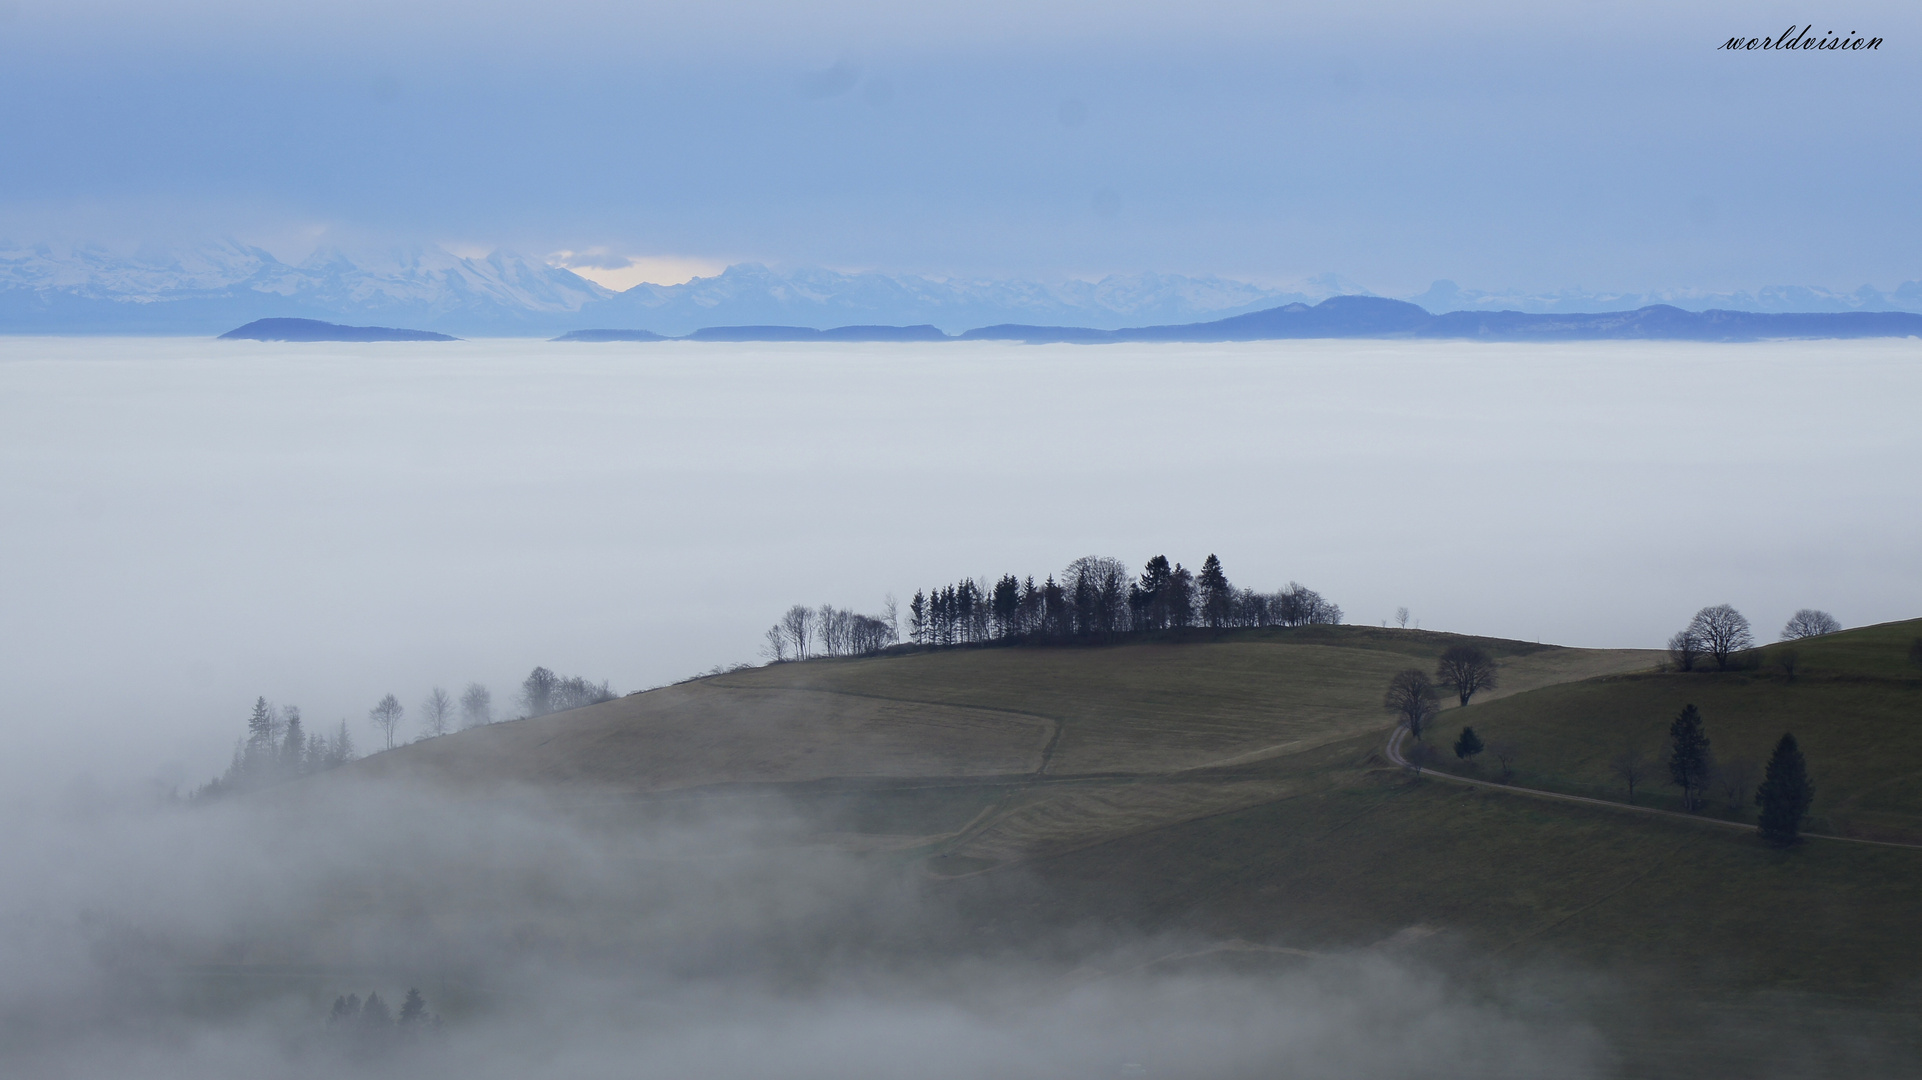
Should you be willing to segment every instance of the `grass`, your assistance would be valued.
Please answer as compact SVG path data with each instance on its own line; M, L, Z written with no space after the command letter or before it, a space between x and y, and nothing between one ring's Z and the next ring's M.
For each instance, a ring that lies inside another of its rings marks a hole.
M1717 760L1748 763L1753 778L1737 792L1715 791L1709 812L1736 820L1753 821L1752 790L1775 743L1785 731L1796 735L1817 785L1810 829L1850 836L1922 843L1922 672L1907 661L1908 644L1922 634L1922 620L1879 625L1753 651L1740 670L1627 674L1548 687L1486 703L1474 703L1430 737L1439 746L1451 740L1461 724L1472 724L1484 740L1508 740L1520 747L1513 783L1625 801L1625 786L1609 765L1625 748L1639 748L1650 763L1651 776L1635 794L1639 804L1680 810L1679 791L1666 784L1667 724L1689 703L1699 707ZM1788 647L1800 654L1793 678L1780 669L1776 658ZM1444 767L1459 769L1451 755Z
M934 891L980 910L966 925L1017 937L1087 923L1315 948L1369 944L1422 924L1478 955L1522 962L1570 957L1678 995L1794 990L1847 1001L1911 993L1922 979L1922 938L1911 927L1922 885L1922 851L1815 842L1784 852L1763 847L1750 833L1411 778L1380 756L1391 722L1380 696L1395 670L1432 666L1452 635L1360 627L1313 627L1084 648L981 648L781 665L736 672L576 711L425 742L357 764L350 772L423 772L472 787L517 782L659 800L690 792L779 792L824 836L918 866ZM1922 837L1922 681L1905 657L1920 621L1800 642L1794 680L1768 665L1775 649L1760 650L1757 668L1726 673L1660 674L1653 652L1581 650L1481 639L1502 663L1503 691L1443 715L1445 732L1471 722L1484 737L1520 743L1519 783L1620 798L1607 761L1630 740L1654 754L1682 703L1701 706L1717 753L1761 759L1784 729L1801 739L1817 783L1816 825L1843 833ZM1673 800L1653 783L1637 802Z

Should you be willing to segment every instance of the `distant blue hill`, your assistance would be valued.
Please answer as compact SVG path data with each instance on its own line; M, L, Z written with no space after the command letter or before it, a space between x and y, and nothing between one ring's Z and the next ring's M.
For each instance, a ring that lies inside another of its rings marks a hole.
M584 342L595 343L618 342L648 342L670 340L666 336L646 330L622 329L587 329L568 332L552 339L559 342Z
M559 341L682 340L717 342L854 341L898 342L964 340L1020 341L1025 343L1226 342L1326 338L1386 339L1404 338L1500 341L1660 340L1736 342L1778 339L1832 339L1922 336L1922 314L1899 312L1759 313L1718 310L1692 312L1661 304L1624 312L1553 314L1459 311L1435 315L1412 303L1377 296L1336 296L1314 305L1295 303L1207 322L1116 329L1002 324L968 330L953 339L933 326L849 326L826 330L789 326L722 326L699 329L678 340L645 331L591 330L564 334Z
M924 324L912 326L858 325L821 330L807 327L787 326L725 326L701 328L677 339L644 330L596 329L569 332L551 340L570 342L619 342L685 340L711 342L788 342L811 341L854 342L911 342L951 340L950 336L933 326Z
M1092 327L1029 327L1020 323L1003 323L952 336L931 327L839 327L826 332L804 327L706 327L681 338L667 338L649 331L577 331L559 336L559 342L604 342L610 340L691 340L695 342L1027 342L1031 344L1118 344L1122 342L1268 342L1298 338L1465 338L1487 342L1602 342L1606 340L1667 340L1671 342L1756 342L1778 338L1904 338L1922 335L1922 316L1908 311L1808 311L1804 313L1760 313L1756 311L1688 311L1660 303L1630 311L1544 315L1522 311L1451 311L1435 316L1416 304L1374 296L1332 296L1318 304L1291 304L1202 323L1101 331Z
M459 339L448 335L417 330L367 326L349 326L302 318L263 318L220 335L219 340L240 340L302 342L454 341Z
M1340 296L1312 306L1298 303L1208 322L1111 330L1005 324L972 330L958 336L964 340L1010 340L1031 343L1212 342L1323 338L1414 338L1507 341L1635 340L1750 341L1773 339L1826 339L1922 336L1922 314L1902 312L1761 313L1715 310L1692 312L1666 305L1651 305L1634 311L1591 314L1547 314L1459 311L1434 316L1416 304L1378 297Z

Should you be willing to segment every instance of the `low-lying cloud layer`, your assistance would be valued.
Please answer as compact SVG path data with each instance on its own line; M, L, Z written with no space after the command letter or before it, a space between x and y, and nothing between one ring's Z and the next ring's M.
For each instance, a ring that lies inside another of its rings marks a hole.
M0 904L0 1072L25 1078L391 1075L594 1077L1227 1077L1592 1076L1606 1067L1608 1052L1590 1027L1521 993L1470 989L1418 964L1380 953L1292 959L1247 971L1216 962L1154 963L1158 956L1207 954L1210 942L1136 937L1097 927L985 939L969 924L981 918L902 861L849 855L811 841L775 806L747 815L614 805L560 807L529 796L474 802L329 780L210 805L109 809L75 807L16 816L0 834L7 873ZM394 1006L418 987L441 1022L407 1040L326 1021L336 996L375 992Z

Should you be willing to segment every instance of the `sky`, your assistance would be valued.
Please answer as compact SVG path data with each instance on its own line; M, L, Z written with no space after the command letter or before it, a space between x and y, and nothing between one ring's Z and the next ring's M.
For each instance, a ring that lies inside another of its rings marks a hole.
M1896 3L1519 4L985 3L260 3L0 0L0 239L95 241L129 248L232 235L295 259L317 247L441 243L462 250L508 249L614 264L637 257L655 278L747 261L953 276L1092 277L1115 272L1209 273L1275 283L1335 271L1384 294L1414 294L1439 277L1477 288L1736 289L1781 284L1887 288L1922 276L1922 219L1914 212L1922 8ZM1883 36L1877 53L1728 53L1715 47L1732 35L1765 36L1814 19L1813 31Z

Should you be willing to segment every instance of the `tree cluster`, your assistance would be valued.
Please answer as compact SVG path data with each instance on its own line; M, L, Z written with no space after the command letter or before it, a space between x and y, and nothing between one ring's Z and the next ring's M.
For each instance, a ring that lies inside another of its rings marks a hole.
M878 654L898 641L893 600L890 596L883 615L871 616L825 604L815 610L804 605L794 605L766 633L765 655L772 661L803 660L813 656L858 656Z
M1699 709L1689 703L1670 725L1669 771L1671 783L1682 788L1684 807L1693 813L1704 809L1710 790L1719 791L1732 811L1739 810L1755 780L1753 765L1743 761L1716 764ZM1759 786L1753 789L1752 801L1760 810L1758 832L1766 842L1779 847L1795 843L1812 802L1814 788L1808 773L1806 761L1793 734L1785 733L1776 745Z
M1201 628L1216 629L1339 623L1343 616L1340 607L1295 582L1272 594L1232 586L1218 557L1210 553L1197 574L1159 554L1147 562L1138 576L1113 557L1088 556L1075 560L1058 576L1050 574L1042 582L1005 573L990 584L969 579L916 593L908 604L908 639L917 645L941 647L989 642L1021 643L1112 640L1131 633Z
M247 722L247 735L237 742L228 771L193 793L199 799L257 789L335 767L356 757L355 744L344 718L332 734L306 731L298 707L276 708L261 696ZM492 694L483 684L471 682L457 700L442 688L435 686L420 706L420 739L449 734L457 721L462 731L495 723ZM605 681L595 685L580 677L560 677L544 667L536 667L522 685L525 716L536 716L606 701L617 696ZM395 694L386 694L369 711L369 720L381 737L382 749L392 749L397 745L408 711Z
M1730 605L1721 604L1702 608L1686 627L1671 637L1668 643L1669 656L1674 667L1683 672L1693 671L1705 658L1713 660L1718 671L1728 671L1734 654L1751 647L1754 641L1749 620Z
M416 1040L441 1026L440 1019L429 1012L425 999L418 989L409 988L397 1015L377 992L370 992L364 1000L355 994L337 996L330 1011L328 1027L339 1036L352 1039L364 1050L384 1049Z
M1419 668L1404 669L1391 678L1384 700L1384 707L1395 715L1417 741L1423 739L1425 729L1441 709L1438 686L1447 686L1457 695L1461 705L1466 706L1474 694L1497 686L1497 664L1486 651L1475 645L1465 642L1452 645L1441 654L1434 678ZM1474 748L1464 754L1458 745L1457 756L1466 758L1481 752L1483 744L1477 737L1466 740ZM1464 736L1473 736L1472 729L1464 728Z
M278 708L259 696L247 721L247 734L237 742L228 770L195 793L196 798L207 798L260 788L337 766L355 757L355 747L344 719L333 734L306 731L299 709L292 705Z
M521 698L525 718L537 717L612 700L618 696L611 690L606 680L596 685L579 676L561 677L543 666L537 666L523 682Z

